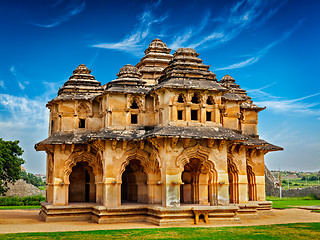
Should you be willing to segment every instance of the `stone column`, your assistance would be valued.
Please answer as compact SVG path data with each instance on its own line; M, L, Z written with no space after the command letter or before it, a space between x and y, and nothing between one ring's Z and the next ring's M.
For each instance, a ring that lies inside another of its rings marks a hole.
M228 177L228 173L224 172L218 172L218 182L217 186L218 198L218 205L228 205L229 203L229 186Z
M148 187L148 203L150 204L161 203L161 189L162 183L159 178L158 174L154 173L149 173L148 176L148 183L147 181Z
M53 205L61 206L66 205L68 205L68 196L69 184L65 184L64 182L60 181L55 181L55 182L52 187L53 187Z
M265 176L257 176L255 177L256 183L256 195L257 193L256 200L259 201L264 201L266 200L265 195Z
M102 193L102 204L109 207L120 206L121 204L121 183L117 183L115 178L106 178L105 182L103 182L101 183Z
M162 205L165 207L176 207L180 206L180 185L182 184L181 177L181 173L172 175L166 174L165 176L165 180L163 186Z
M239 203L248 203L248 186L247 175L241 175L237 176L239 177L238 185L239 195Z

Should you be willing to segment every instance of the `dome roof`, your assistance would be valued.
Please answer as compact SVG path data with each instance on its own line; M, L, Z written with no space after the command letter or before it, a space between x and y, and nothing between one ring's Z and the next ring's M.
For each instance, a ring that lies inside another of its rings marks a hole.
M235 79L229 75L228 74L226 75L222 78L220 82L222 83L227 82L235 82Z
M150 52L161 52L169 54L171 50L172 49L169 49L165 43L160 40L160 39L157 38L155 39L150 43L148 47L145 51L145 54L148 54Z
M141 73L139 72L138 68L137 68L134 66L130 64L128 64L126 65L119 70L119 73L117 73L118 79L123 78L129 77L130 79L130 77L137 78L141 77Z
M188 55L196 57L200 56L199 55L195 50L196 49L188 48L178 48L174 54L173 56L175 57L177 55Z

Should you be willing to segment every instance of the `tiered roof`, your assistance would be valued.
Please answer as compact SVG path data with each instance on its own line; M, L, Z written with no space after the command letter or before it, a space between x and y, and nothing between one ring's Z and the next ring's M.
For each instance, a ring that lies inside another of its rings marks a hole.
M100 82L97 81L93 75L91 75L91 71L83 64L81 64L73 71L73 75L65 83L62 88L60 88L58 92L58 96L51 101L59 100L78 99L92 99L99 95L103 92L103 89Z
M113 92L132 93L144 93L149 92L150 88L146 86L146 81L141 80L141 74L137 68L129 64L127 64L119 70L119 73L117 74L118 78L112 81L105 85L106 92Z
M169 64L159 79L159 83L155 87L155 89L164 88L172 88L195 89L203 89L221 91L228 91L224 88L217 82L216 75L212 72L208 70L210 66L203 64L201 59L197 57L200 55L193 49L189 48L180 48L176 50L173 56L173 60Z
M231 76L226 75L218 82L214 73L209 70L210 66L203 64L198 54L194 49L188 48L178 48L172 57L170 50L160 39L154 39L145 51L145 55L136 66L128 64L121 68L117 74L118 78L108 83L102 87L100 83L91 75L91 71L83 64L79 65L73 72L73 74L58 92L58 96L50 102L58 100L76 100L81 99L86 100L93 99L105 92L134 93L145 94L158 89L167 88L208 90L218 91L222 93L222 100L237 101L241 103L240 109L252 109L259 112L263 109L255 105L247 95L246 91L240 88ZM178 137L183 138L227 140L237 142L237 144L244 145L250 148L263 149L269 151L283 150L281 148L270 144L256 136L249 136L228 128L217 126L212 127L204 126L157 126L131 130L102 129L98 131L64 132L55 132L48 138L35 146L38 151L45 147L44 145L57 144L68 144L85 143L99 139L102 140L141 140L156 137Z
M239 85L235 83L235 79L229 75L225 75L220 81L219 83L223 86L229 90L230 91L223 94L222 99L225 100L234 101L238 101L242 102L240 106L240 108L247 109L253 109L257 111L261 111L261 110L265 109L265 107L263 108L259 107L256 105L251 101L251 97L249 97L244 89L240 88L240 85Z
M159 39L154 39L145 51L145 55L136 66L139 70L142 75L142 78L147 81L148 86L149 85L155 85L157 82L156 78L157 79L162 73L165 67L167 67L170 61L172 60L171 49L169 49L165 43L164 43Z

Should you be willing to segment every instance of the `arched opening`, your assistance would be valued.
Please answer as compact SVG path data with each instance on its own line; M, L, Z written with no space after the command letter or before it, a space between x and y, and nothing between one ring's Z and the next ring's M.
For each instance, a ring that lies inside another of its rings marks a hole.
M131 105L131 109L139 109L139 107L136 101L137 100L133 100L132 104Z
M85 162L78 162L72 169L72 171L69 177L69 183L70 181L69 190L69 202L96 202L96 194L95 177L92 168Z
M202 163L199 159L193 158L184 166L184 170L181 175L183 184L180 187L180 196L182 204L203 204L207 205L210 201L209 196L210 191L211 193L210 186L210 173L206 165Z
M249 201L255 201L257 200L256 187L255 175L253 171L251 166L249 165L247 165L247 171L248 187L248 197Z
M147 182L148 178L146 173L145 173L142 165L141 165L139 160L131 160L127 166L126 166L125 170L122 175L121 194L121 202L124 203L147 203L148 201L148 189Z
M238 180L238 172L235 164L229 159L228 160L228 169L229 187L229 202L234 204L239 203L239 199Z
M184 103L185 102L183 94L179 94L177 101L179 103Z
M212 97L210 95L207 99L206 104L209 105L214 105L214 101Z
M200 103L200 99L198 94L196 92L192 97L191 102L195 104L196 104Z

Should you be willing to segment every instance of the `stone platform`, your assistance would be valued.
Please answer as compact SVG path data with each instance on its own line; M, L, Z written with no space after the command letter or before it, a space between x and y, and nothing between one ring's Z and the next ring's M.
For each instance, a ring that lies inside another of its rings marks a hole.
M251 202L247 204L240 204L225 206L191 205L182 205L179 207L164 207L160 205L126 204L115 207L108 207L93 203L72 203L66 206L56 206L45 203L42 203L40 214L44 220L48 222L59 221L74 221L87 220L99 223L121 223L144 222L148 222L160 226L173 226L195 224L234 223L241 223L241 219L255 219L259 218L261 206L269 205L269 203L257 202ZM270 209L263 207L263 210Z

